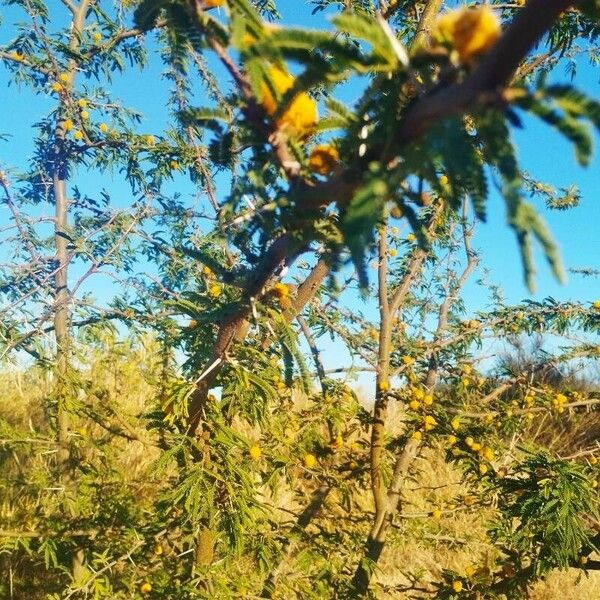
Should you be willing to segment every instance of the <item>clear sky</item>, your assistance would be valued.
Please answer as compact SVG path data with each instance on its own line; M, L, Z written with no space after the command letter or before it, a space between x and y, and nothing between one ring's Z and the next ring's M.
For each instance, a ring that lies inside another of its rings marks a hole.
M535 177L559 187L577 183L583 193L580 207L564 212L552 212L539 205L560 245L565 266L600 268L600 236L598 232L600 220L600 160L596 151L592 164L586 170L577 166L572 149L558 134L542 123L527 118L524 130L513 132L518 145L522 166ZM489 202L489 222L479 226L474 245L482 250L484 265L489 268L491 280L501 286L509 302L515 302L530 296L523 282L516 242L512 233L504 223L503 200L493 192ZM32 149L32 124L54 106L55 100L50 95L33 96L25 89L20 90L0 84L0 104L3 108L0 118L0 132L12 136L7 142L0 142L0 168L23 167ZM165 106L168 94L167 84L162 78L163 69L155 44L151 43L151 58L143 73L129 69L125 76L117 76L111 90L114 96L122 99L124 104L137 108L145 115L139 132L159 134L166 122ZM565 286L556 283L538 250L537 298L552 296L559 299L591 300L600 297L599 281L571 274ZM117 206L123 206L132 200L129 189L117 175L112 182L106 176L80 171L75 182L85 192L92 194L101 186L111 187ZM328 27L324 14L311 17L308 3L297 0L285 0L279 3L285 23L302 26ZM594 97L598 97L598 71L582 63L574 83ZM4 7L0 30L0 43L7 41L14 33L11 26L18 14L18 8ZM486 297L478 288L468 287L467 303L471 310L483 309ZM170 188L192 196L195 192L182 175ZM350 102L359 96L359 85L346 87L342 94L344 100ZM51 0L48 4L53 12L66 10L59 0ZM553 76L554 80L567 81L567 76L560 67ZM6 81L7 73L0 65L0 81ZM103 291L98 287L93 291L102 297ZM6 219L5 211L0 217L0 223ZM51 207L45 207L46 212L51 212Z

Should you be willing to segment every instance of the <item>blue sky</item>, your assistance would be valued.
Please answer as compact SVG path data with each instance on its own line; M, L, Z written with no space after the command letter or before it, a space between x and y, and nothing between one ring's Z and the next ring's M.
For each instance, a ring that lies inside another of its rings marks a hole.
M577 166L571 147L547 126L532 119L526 119L524 131L514 131L522 166L535 177L559 187L577 183L582 190L582 202L578 208L564 212L551 212L539 206L560 245L565 267L600 267L600 237L597 232L600 221L600 159L597 151L592 164L586 170ZM503 200L494 191L490 197L488 223L479 226L474 245L482 251L484 265L490 270L490 280L501 286L509 302L517 302L526 297L590 300L600 297L598 281L571 274L563 286L554 280L538 249L536 254L539 271L536 279L538 290L534 296L530 295L523 282L518 250L512 233L504 223ZM56 100L49 96L32 96L27 90L0 85L0 106L8 108L0 119L0 132L13 136L6 142L0 142L0 168L23 167L31 151L32 124L54 106ZM163 68L155 46L152 42L150 61L143 73L132 69L124 76L116 77L112 90L114 96L143 113L144 118L139 132L159 134L166 122L165 107L169 88L162 78ZM80 171L75 182L85 192L92 193L101 185L109 187L115 196L117 206L127 205L131 197L130 191L118 175L111 181L106 176ZM328 27L324 14L311 17L307 3L288 0L280 3L285 23L302 26ZM579 69L575 83L594 97L598 97L598 73L583 63ZM13 7L2 10L4 18L0 27L0 44L12 37L11 26L19 10ZM487 296L475 286L469 286L466 303L472 311L484 308ZM192 196L196 193L181 176L171 188ZM360 95L360 85L346 87L341 94L347 103ZM64 11L63 5L57 0L47 3L53 11ZM567 76L560 67L553 76L555 80L566 81ZM105 283L91 285L94 292L102 297ZM0 65L0 77L6 81L6 71ZM211 59L210 64L218 71L216 63ZM228 187L224 185L220 198ZM51 207L45 207L46 212L51 212Z

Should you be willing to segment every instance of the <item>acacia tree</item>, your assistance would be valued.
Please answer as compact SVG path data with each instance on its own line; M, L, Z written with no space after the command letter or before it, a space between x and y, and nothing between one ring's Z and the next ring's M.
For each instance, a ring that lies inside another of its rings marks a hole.
M15 199L4 176L5 203L11 210L17 251L31 260L5 269L11 325L6 327L7 349L27 349L43 362L48 355L30 346L40 333L54 332L57 382L55 393L58 478L63 482L69 470L71 495L38 505L46 530L5 535L12 557L26 539L28 551L47 557L48 566L76 556L71 582L54 572L47 589L71 597L93 591L97 597L155 593L163 597L229 597L244 578L261 597L365 595L421 454L435 451L460 464L466 483L477 493L471 507L498 497L493 534L497 552L488 568L469 575L447 571L427 588L439 597L520 594L523 587L554 567L580 566L594 548L595 491L588 468L544 453L515 454L515 432L549 408L558 414L597 402L537 382L535 371L484 377L473 372L471 352L486 332L597 330L598 314L579 305L538 305L505 309L461 322L460 293L477 265L470 212L484 220L489 178L498 179L521 250L527 283L533 284L532 239L539 241L557 276L562 273L556 249L539 215L522 195L529 188L545 194L550 204L568 205L577 194L573 189L558 197L519 170L509 128L521 125L520 111L541 118L573 142L578 159L586 164L592 148L585 121L599 126L600 106L569 85L547 85L542 74L575 49L574 41L596 37L598 7L591 2L541 1L442 12L443 3L350 3L332 18L333 30L310 30L273 26L276 9L239 0L205 2L146 2L137 5L132 28L96 3L64 4L73 21L66 33L50 34L51 17L43 4L23 3L32 23L1 52L16 79L55 93L57 108L41 125L36 157ZM116 319L158 330L165 356L157 385L158 405L145 416L153 433L150 440L119 418L114 406L72 372L71 313L80 281L109 264L115 277L136 268L126 284L140 293L116 298L108 310L87 309L79 324L86 345L94 325ZM126 54L141 61L143 34L157 28L172 90L173 125L161 136L135 133L125 122L126 112L101 92L78 87L76 75L107 78ZM136 212L99 210L75 188L68 202L67 183L73 166L102 169L120 167L143 201ZM346 345L358 368L375 374L373 415L367 415L346 383L328 376L317 341L325 332ZM143 472L151 491L143 501L123 474L108 484L123 449L110 453L106 443L119 437L157 445L158 461ZM208 202L198 210L162 193L161 183L185 169ZM54 257L44 259L36 212L23 210L42 193L55 208ZM378 323L342 306L355 287L377 299ZM333 98L339 86L366 75L362 96L351 108ZM106 432L102 443L72 435L83 417ZM558 363L597 353L586 339L557 359ZM216 169L228 172L230 191L222 201L211 176ZM206 64L208 52L233 84L226 92ZM84 276L69 288L68 267L87 260ZM169 353L178 345L189 359L178 374ZM77 508L66 529L60 526L65 497ZM407 408L391 429L387 415L390 402ZM114 122L91 125L90 108L108 113ZM134 265L141 252L157 266L153 274ZM196 107L195 85L203 85L211 105ZM319 393L303 354L302 343L311 351ZM377 284L369 288L368 263L377 262ZM510 458L495 461L510 432ZM367 477L375 511L363 504ZM401 243L396 228L404 224L412 231ZM440 519L445 511L436 506L424 515ZM293 523L281 519L285 509L297 513ZM284 503L282 489L293 495L293 509ZM508 415L500 430L493 428L499 414ZM13 445L24 437L8 428ZM311 582L295 580L293 573L306 573ZM16 309L35 316L18 321ZM546 45L539 54L528 56L536 44ZM334 9L328 2L318 2L317 10ZM331 528L333 515L345 525ZM328 112L319 119L319 100ZM101 497L107 510L93 507ZM78 227L69 227L69 209ZM87 401L77 401L84 386Z

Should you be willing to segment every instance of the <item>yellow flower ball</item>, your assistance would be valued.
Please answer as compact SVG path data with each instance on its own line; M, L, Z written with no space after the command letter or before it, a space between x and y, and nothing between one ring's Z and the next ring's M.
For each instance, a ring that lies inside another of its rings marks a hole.
M65 73L61 73L59 76L59 81L66 83L69 81L69 75Z
M66 132L70 131L73 127L73 121L70 119L68 118L63 121L63 128L65 132Z
M77 140L82 140L84 136L83 135L82 131L78 130L76 130L73 135L74 139Z
M309 453L304 456L304 464L306 468L310 469L314 468L317 462L316 456L312 454Z
M416 237L415 234L411 233L410 232L407 236L407 242L412 243L416 241Z
M109 128L108 129L108 125L105 123L100 123L99 128L99 130L103 133L107 133Z
M175 171L176 171L180 170L180 166L178 162L175 160L171 160L170 163L170 168Z
M89 112L86 110L82 110L80 114L81 118L85 120L89 118Z
M433 397L431 394L427 394L423 397L423 401L425 405L429 405L428 406L433 404Z
M256 445L254 445L249 448L249 453L250 457L254 460L259 460L262 456L262 452L260 446Z
M593 308L598 309L600 309L600 300L597 300L593 302Z
M59 93L63 91L63 86L62 84L58 82L54 82L51 86L52 91Z
M208 291L210 296L215 297L215 298L220 296L222 291L221 286L221 285L217 283L210 285Z
M454 445L457 441L457 437L454 435L451 434L447 436L447 443L450 445Z
M456 580L452 582L452 588L454 592L459 593L462 591L463 587L462 581Z
M149 146L154 146L155 142L155 139L153 135L146 135L144 138L144 142Z
M422 440L423 436L421 432L420 431L416 431L411 435L412 439L418 441Z
M469 436L467 437L466 437L464 441L465 443L468 447L472 447L474 443L475 443L473 438Z
M412 400L409 404L409 406L411 409L412 410L418 410L420 406L420 403L416 400Z
M318 118L318 110L316 101L309 96L305 91L296 95L291 101L276 122L278 128L293 137L305 137L314 131ZM283 95L293 86L295 79L290 73L280 67L275 66L270 69L269 78L274 88L279 95ZM269 85L264 81L261 86L262 105L268 115L272 116L277 112L278 103Z
M93 41L97 43L101 41L102 39L102 37L101 33L97 32L94 32L92 36Z
M482 456L487 460L489 461L493 461L495 457L495 453L493 449L489 447L484 447L482 452Z
M327 144L316 145L311 152L308 162L308 166L311 171L323 175L328 175L333 171L339 159L339 154L337 150L334 146Z
M437 425L437 421L434 417L430 415L426 415L424 418L424 427L426 431L429 431L433 429Z
M461 61L466 63L486 51L497 41L501 34L501 25L495 13L489 5L484 5L474 8L465 7L444 13L436 21L433 28L432 38L439 43L452 45L457 52Z
M449 179L447 175L443 174L442 176L441 174L439 181L442 186L447 186L449 183Z
M289 296L289 286L281 282L276 283L271 290L272 294L280 301L287 299Z
M432 510L431 515L435 520L440 520L442 516L442 512L439 508L435 508L437 509Z
M404 355L401 360L402 360L403 364L407 366L411 366L414 362L414 360L411 356L407 355Z
M485 475L488 471L489 470L488 466L482 463L482 464L479 465L479 471L481 475Z
M395 236L398 235L399 231L398 227L394 227L396 226L392 227L391 226L390 232L391 230L391 234Z
M148 582L143 582L140 586L139 590L141 594L145 595L149 594L152 590L152 585Z
M451 422L451 426L453 430L457 431L460 427L461 425L460 421L458 417L454 417Z
M88 105L88 103L86 99L82 98L80 99L79 99L77 103L80 108L86 108Z
M392 257L396 257L398 253L397 250L392 248L392 249L389 250L389 256Z

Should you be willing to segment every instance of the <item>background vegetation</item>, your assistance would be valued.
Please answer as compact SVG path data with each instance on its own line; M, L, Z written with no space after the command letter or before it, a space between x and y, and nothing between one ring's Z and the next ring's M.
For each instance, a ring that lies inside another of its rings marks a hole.
M380 3L315 1L301 6L307 14L332 16L328 29L285 27L274 3L243 0L151 0L123 3L20 0L3 3L9 15L19 13L0 55L18 103L20 93L38 95L50 109L34 120L34 150L25 168L5 164L0 174L2 202L0 454L0 595L7 598L591 598L598 597L598 392L600 303L544 301L508 305L490 282L479 252L478 223L486 219L490 187L500 192L520 252L525 283L535 285L533 245L537 243L558 279L564 275L558 250L536 206L565 211L580 202L579 188L558 189L523 172L510 133L533 117L569 141L580 164L590 162L593 129L600 127L600 103L567 82L556 83L557 69L597 62L598 1L534 0L462 6L437 0ZM158 49L171 93L163 132L141 131L137 110L123 106L113 79L130 68L143 81L148 52ZM477 285L488 301L475 313L466 300ZM109 178L127 182L130 199L123 204ZM352 106L338 99L350 88L359 98Z

